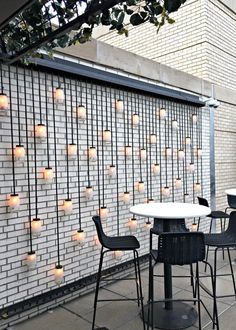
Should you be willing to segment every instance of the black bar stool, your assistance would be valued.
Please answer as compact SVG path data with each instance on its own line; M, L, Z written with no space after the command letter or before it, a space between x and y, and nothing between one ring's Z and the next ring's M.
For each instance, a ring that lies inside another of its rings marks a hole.
M137 300L139 307L141 303L141 314L143 322L143 329L145 330L144 314L143 303L143 298L141 280L140 268L138 252L137 250L140 246L139 242L135 236L121 236L111 237L106 235L103 230L101 220L99 216L93 216L93 220L95 224L99 241L101 245L101 249L99 265L97 277L97 280L95 293L94 308L92 330L94 330L96 314L97 306L98 301L132 301ZM113 252L117 250L122 251L133 251L134 264L135 272L135 278L129 278L136 281L137 297L138 298L132 299L125 298L121 299L99 300L98 299L99 286L102 279L102 266L103 262L104 254L108 252Z
M148 329L151 322L152 330L154 329L154 321L153 304L156 302L164 302L169 304L171 309L172 303L178 301L193 302L198 304L198 313L199 329L202 329L201 324L201 303L210 317L214 325L219 329L218 316L215 295L215 287L213 281L213 273L211 265L204 261L205 257L205 249L204 234L200 232L188 232L184 233L164 233L159 235L158 246L158 250L150 250L150 258L155 262L150 265L149 274L149 302ZM196 264L196 285L195 283L196 290L193 299L185 299L157 300L154 301L154 283L153 279L154 275L153 268L158 263L162 263L170 265L181 265L179 266ZM211 274L213 295L213 308L214 312L212 317L200 297L199 267L198 262L207 263L211 270Z

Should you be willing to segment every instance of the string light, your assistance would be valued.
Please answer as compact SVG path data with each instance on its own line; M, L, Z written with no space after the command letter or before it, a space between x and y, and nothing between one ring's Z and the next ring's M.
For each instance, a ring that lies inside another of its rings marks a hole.
M13 193L15 194L10 194L9 199L7 201L7 205L9 209L9 211L14 211L18 209L20 205L20 199L19 194L17 194Z
M193 123L197 123L197 118L198 120L197 115L198 114L192 114L192 121Z
M162 192L163 196L168 197L170 196L170 188L167 186L165 186L162 190Z
M32 252L28 252L26 262L27 265L29 270L34 269L36 267L37 257L35 251L30 251Z
M185 140L185 144L187 145L191 145L191 138L190 137L186 137Z
M4 111L8 109L9 102L8 101L8 97L5 93L1 92L0 95L0 109L1 111L5 110Z
M147 157L147 154L145 149L143 148L141 149L140 150L140 157L141 161L145 161Z
M46 131L46 126L43 124L39 124L35 126L35 136L40 142L44 142L45 141L47 132Z
M63 204L63 208L65 215L70 215L72 213L73 209L73 204L72 199L68 198L66 199L65 199Z
M157 137L156 134L151 134L150 137L150 144L154 145L154 143L155 145L157 141Z
M185 203L189 202L190 198L189 194L187 193L185 193L184 196L184 201Z
M148 232L151 228L152 226L152 224L149 219L145 222L145 228Z
M202 156L202 149L201 148L197 148L197 157L201 158Z
M103 206L97 211L98 216L99 215L101 219L101 220L105 220L106 219L108 215L108 211L107 207Z
M116 101L116 111L119 113L123 112L124 106L123 100L119 99L117 100Z
M185 153L183 149L179 149L181 150L178 150L178 156L179 160L183 160L185 156Z
M77 145L74 143L70 143L69 145L68 143L67 149L68 157L72 160L76 159L77 153Z
M194 184L194 191L196 192L200 192L201 190L201 184L198 182Z
M133 217L129 219L128 225L131 232L135 232L137 229L137 219L134 217Z
M114 165L110 165L108 169L108 174L110 178L115 178L116 176L116 166Z
M194 232L198 231L197 230L198 225L196 223L192 223L191 227L191 231Z
M109 143L111 142L111 131L108 129L107 129L103 131L102 136L103 141L108 144Z
M78 246L83 247L85 244L85 234L84 230L78 230L76 233L76 239Z
M92 200L93 196L93 190L92 186L87 186L85 189L85 196L87 200L87 201Z
M125 146L125 156L128 158L126 159L130 159L132 155L132 147L130 145L126 145L128 146Z
M172 120L172 129L178 129L178 124L177 120Z
M41 234L42 226L42 222L40 218L34 218L31 223L32 236L33 235L35 237L39 237Z
M80 106L77 106L76 110L77 118L81 121L85 120L86 118L86 108L82 105L78 105Z
M61 265L57 265L55 268L54 275L54 279L56 284L59 285L63 282L64 275L64 271L62 266Z
M166 158L167 158L171 157L172 151L172 149L170 147L166 147L165 150L165 154Z
M189 173L193 173L195 171L195 167L194 163L189 163L188 168Z
M126 192L124 192L123 196L123 200L125 204L129 204L130 202L130 194L127 190Z
M182 179L180 178L176 178L175 182L175 186L178 190L179 189L182 187Z
M155 203L155 200L152 198L151 198L147 200L147 203L151 204Z
M135 126L139 125L139 115L136 113L135 112L132 116L132 122L133 126Z
M144 192L145 188L145 185L143 181L139 181L138 184L138 190L140 193Z
M153 175L154 175L156 176L160 174L160 165L157 163L153 164L152 165L152 171Z
M159 111L159 116L161 120L164 120L167 116L167 112L165 108L161 108Z
M97 160L97 152L95 147L90 147L88 153L88 155L90 162L96 162Z
M115 250L113 255L114 257L114 259L119 260L121 260L123 256L123 252L119 250Z
M43 176L45 183L49 184L53 182L54 177L54 173L52 167L46 167L43 172Z
M64 91L61 87L57 87L54 92L54 97L56 102L59 103L63 103L65 99L65 96Z
M14 157L16 162L24 162L26 153L25 154L25 149L23 145L16 145L16 147L14 149Z

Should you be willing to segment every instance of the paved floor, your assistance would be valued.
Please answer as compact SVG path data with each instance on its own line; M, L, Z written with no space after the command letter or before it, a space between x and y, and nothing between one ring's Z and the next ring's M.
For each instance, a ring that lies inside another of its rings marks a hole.
M93 312L93 304L94 294L92 293L77 299L57 308L19 324L13 326L8 330L41 330L45 329L56 330L91 330L91 323ZM98 305L96 324L99 327L105 327L111 330L142 330L142 324L139 315L139 311L136 303L132 302L114 302L116 303L103 302ZM236 303L235 298L225 298L218 301L218 306L220 326L221 330L236 330ZM129 281L121 280L100 290L100 297L104 299L108 298L131 297L135 297L135 285ZM188 279L176 278L173 283L174 296L177 298L191 298L191 287ZM220 293L226 294L233 291L230 277L222 277L217 279L218 283L217 287ZM155 278L155 290L157 298L163 297L163 279ZM148 284L148 269L142 270L142 278L145 301L147 300ZM202 307L202 318L203 328L207 330L213 329L208 315ZM178 275L188 274L190 268L186 267L174 267L174 273ZM223 261L220 256L218 266L222 272L228 272L229 268L227 264L227 260ZM203 302L210 308L212 308L212 301L206 293L202 292ZM197 324L187 329L198 329ZM161 273L162 267L157 267ZM209 287L210 282L206 282ZM236 271L236 264L234 268ZM201 270L203 274L203 268Z

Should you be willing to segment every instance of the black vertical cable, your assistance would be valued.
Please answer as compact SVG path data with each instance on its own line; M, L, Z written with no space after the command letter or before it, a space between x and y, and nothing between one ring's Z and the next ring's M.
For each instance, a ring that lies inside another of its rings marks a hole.
M199 112L200 110L200 147L202 151L202 156L200 160L201 172L201 194L203 197L203 151L202 136L203 132L202 125L203 120L202 111L200 108Z
M116 154L116 161L117 173L116 178L117 198L117 234L119 237L119 222L120 218L119 201L119 166L118 149L118 137L117 116L117 111L115 111L115 136ZM115 93L115 100L117 99L117 95Z
M163 101L161 99L159 102L159 114L158 118L159 122L159 148L160 162L159 160L160 168L160 202L162 202L162 172L162 140L161 135L162 137L161 130L161 126L160 109L161 109L163 105ZM166 150L165 151L166 153Z
M2 95L4 91L3 80L3 72L2 63L0 63L1 67L0 66L1 76L1 93Z
M174 190L175 190L174 187L174 156L173 151L174 147L173 136L173 132L172 121L174 117L173 114L173 102L170 102L170 121L169 121L171 137L171 144L172 154L171 156L172 162L171 166L172 164L172 199L173 203L175 199Z
M135 205L135 168L134 164L135 166L134 159L134 133L133 124L131 127L131 136L132 152L132 179L133 195L133 205ZM131 94L131 109L133 109L133 94ZM136 99L135 101L135 109L136 107ZM139 151L140 149L140 143L139 145ZM140 137L140 134L139 135Z
M154 120L153 116L154 100L155 99L151 98L149 100L149 140L150 138L149 144L150 142L149 151L149 160L150 160L149 164L150 188L150 196L151 200L153 199L152 186L152 152L151 135L154 134ZM148 172L147 170L147 174L148 176Z
M177 141L177 154L176 152L177 158L177 170L178 178L180 178L179 160L178 153L180 145L179 137L181 128L179 123L180 123L179 117L180 117L179 111L177 111L177 104L175 104L175 110L178 124L179 128L178 126L176 137Z
M73 145L74 143L74 130L73 125L74 127L73 122L73 98L72 87L72 83L70 78L70 98L71 114L71 141Z
M148 159L148 141L147 137L150 132L148 129L149 123L148 121L149 115L148 111L150 111L150 107L148 107L148 98L147 96L143 98L143 108L142 112L144 113L145 118L143 118L143 123L145 127L144 128L144 132L146 131L146 172L147 190L147 201L149 201L149 181L149 177L148 170L149 166ZM143 135L143 140L144 138L144 134ZM144 142L143 143L144 145Z
M139 140L138 138L139 148L139 162L140 178L140 182L142 182L142 169L141 152L141 133L142 135L141 129L141 125L139 125L138 128L138 134ZM139 118L140 118L139 101L139 96L135 97L135 108L138 112ZM142 117L142 126L143 124L143 115ZM138 105L136 101L137 100L138 97ZM132 131L133 129L133 124L132 126ZM134 153L134 149L133 147L133 151ZM133 140L132 143L133 145Z
M91 186L90 177L90 165L89 152L90 148L89 143L89 122L88 101L88 84L86 80L85 84L86 94L86 109L87 113L86 120L86 129L87 145L88 154L87 161L87 172L88 184L89 188ZM92 142L93 144L93 141Z
M57 144L56 137L57 139L56 132L56 125L55 106L55 97L53 97L52 101L53 108L52 106L53 112L53 121L54 139L54 152L55 170L55 181L56 207L56 214L57 222L56 227L57 233L56 231L57 239L57 246L58 268L60 265L60 246L59 227L59 218L58 191L58 181L57 162ZM54 92L54 86L53 77L53 73L51 76L52 89Z
M98 87L96 83L96 94L95 92L96 100L95 106L96 112L96 121L97 145L97 172L98 190L98 207L100 213L101 201L100 184L100 163L99 146L99 115L98 104Z
M186 192L187 194L188 188L188 181L187 164L187 146L185 142L184 145L184 154L185 156L183 161L184 165L185 176ZM184 106L184 137L185 137L184 141L186 141L187 130L186 115L187 108L188 107Z
M68 141L68 120L67 116L68 116L67 110L67 106L66 89L66 84L65 75L63 78L64 88L65 100L64 105L65 103L65 127L66 139L66 143L67 149L69 144ZM66 166L67 184L67 199L70 199L70 195L69 178L69 159L68 150L66 153Z
M123 113L123 129L124 139L124 143L125 149L127 145L126 142L126 110L124 106ZM129 191L128 190L127 177L127 158L126 154L124 158L125 164L125 192ZM124 94L123 96L123 101L124 99ZM128 120L127 123L128 125ZM128 104L127 105L128 107Z
M113 129L112 120L113 116L112 101L112 90L110 86L110 112L111 128L111 166L114 166L114 154L113 139Z
M26 151L27 167L27 171L28 191L28 198L29 222L29 232L30 238L29 236L30 246L30 252L33 252L32 235L31 213L31 195L30 190L31 192L30 179L30 168L29 149L28 129L28 120L27 101L27 97L26 78L26 72L24 67L24 100L25 114L25 118L26 138Z
M21 123L20 108L20 104L19 87L19 75L18 66L17 64L16 71L16 75L17 91L17 105L18 121L18 134L19 142L19 146L21 146Z
M102 149L102 206L105 207L105 185L104 168L104 141L102 138L102 145L101 143ZM103 118L104 120L103 113L103 89L101 85L101 119L102 133L104 129L104 125Z
M197 182L199 182L199 115L196 107L196 111L198 120L196 124L196 136L197 152Z
M38 216L38 193L37 174L37 156L36 137L34 133L34 162L35 180L35 217L37 220ZM35 108L34 89L34 82L33 71L31 68L31 75L32 93L32 102L33 118L33 122L35 128L36 123L35 112ZM41 94L40 92L39 101L40 107L41 109ZM38 88L40 91L40 84L38 84Z
M90 126L91 128L91 146L94 147L94 130L93 126L94 122L93 119L94 121L93 114L93 106L92 101L93 93L92 95L93 88L92 81L91 84L91 90L90 97L91 95L90 99L91 103L90 101L90 109L91 117L90 115L91 120L90 118L91 126Z
M49 152L50 148L49 139L49 128L48 111L48 106L47 89L47 73L45 73L45 103L46 119L46 131L47 147L47 167L50 168L50 159Z
M41 90L40 85L41 87L40 80L40 71L38 71L38 79L39 93L39 104L40 118L40 124L42 124L42 112L41 97ZM34 125L35 127L35 124Z
M168 187L168 160L167 151L167 147L169 148L168 144L169 140L168 135L167 137L168 132L167 129L167 125L169 114L169 110L168 112L168 116L166 117L165 118L165 182L166 180L165 186ZM165 105L165 110L166 108L166 103Z

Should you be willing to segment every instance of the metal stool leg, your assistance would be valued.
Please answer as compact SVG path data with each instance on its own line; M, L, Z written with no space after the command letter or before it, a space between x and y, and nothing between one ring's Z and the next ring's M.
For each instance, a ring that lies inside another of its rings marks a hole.
M200 223L201 218L199 216L198 220L197 231L199 231Z
M231 272L232 280L233 282L234 292L236 296L236 287L235 282L234 273L232 265L232 262L229 249L228 247L227 249L229 261Z
M149 255L149 282L148 287L149 291L148 296L148 315L147 330L149 330L149 326L151 325L152 327L152 320L153 310L152 312L153 304L153 275L152 258L150 254ZM151 309L151 313L150 311Z
M133 252L133 257L135 272L136 286L137 298L138 308L140 305L140 299L139 290L138 277L137 266L137 262L135 253L135 249Z
M199 330L203 329L202 328L201 323L201 306L200 293L199 276L199 266L197 262L196 267L196 286L198 302L198 316L199 326Z
M208 261L209 247L210 246L207 246L206 257L206 259L204 260ZM206 262L204 269L204 272L206 272L207 264Z
M217 315L218 315L217 311L217 307L216 296L217 295L216 290L216 284L217 268L217 256L218 248L216 248L214 254L214 272L213 289L213 293L215 297L215 299L213 311L213 315L214 325L215 325Z
M138 286L140 291L139 298L140 296L141 310L141 314L143 322L143 330L145 330L145 326L144 313L143 296L142 288L141 277L140 266L138 254L137 250L134 251L136 255L137 266L138 278L138 283L139 281Z
M104 252L103 251L103 247L101 250L99 266L98 270L96 286L95 294L94 305L93 321L92 324L92 330L94 330L96 314L97 306L98 295L99 287L101 276L102 267L103 261Z

